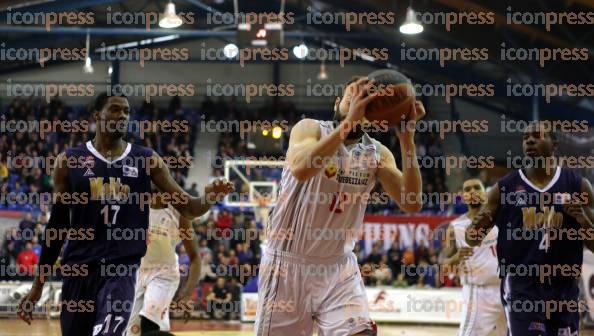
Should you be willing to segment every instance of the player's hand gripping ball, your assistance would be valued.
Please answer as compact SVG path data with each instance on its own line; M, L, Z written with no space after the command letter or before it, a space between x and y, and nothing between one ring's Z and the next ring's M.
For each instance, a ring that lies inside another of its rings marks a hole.
M373 92L367 94L372 94L377 93L377 96L367 104L365 116L368 121L375 122L387 121L391 125L395 125L399 123L403 120L408 120L414 112L415 104L415 93L411 81L405 76L399 72L391 69L384 69L375 71L368 75L368 79L374 82Z

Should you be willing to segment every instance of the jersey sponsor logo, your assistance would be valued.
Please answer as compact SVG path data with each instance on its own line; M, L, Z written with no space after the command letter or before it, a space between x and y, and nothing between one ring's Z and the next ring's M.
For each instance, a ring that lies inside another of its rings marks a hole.
M358 185L367 185L369 180L369 176L362 177L356 176L352 176L354 174L351 174L351 176L345 176L340 174L337 177L337 182L345 184Z
M104 177L97 177L95 178L91 178L89 179L91 194L91 200L127 200L130 194L130 188L128 185L121 183L121 178L109 177L109 182L104 183Z
M536 229L545 227L550 228L560 228L563 223L563 214L554 210L554 207L544 207L543 212L536 212L536 207L526 207L522 208L523 226L526 229Z
M123 176L126 177L130 177L137 178L138 176L138 168L130 166L124 165L123 166Z

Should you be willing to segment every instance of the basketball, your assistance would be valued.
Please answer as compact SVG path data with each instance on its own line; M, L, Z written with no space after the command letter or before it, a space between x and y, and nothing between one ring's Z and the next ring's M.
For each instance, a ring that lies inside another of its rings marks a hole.
M391 125L395 125L407 117L414 107L415 96L413 87L409 78L397 71L390 69L381 69L368 74L368 78L375 81L375 92L379 92L379 96L371 101L367 106L366 111L366 118L372 122L379 122L386 121Z

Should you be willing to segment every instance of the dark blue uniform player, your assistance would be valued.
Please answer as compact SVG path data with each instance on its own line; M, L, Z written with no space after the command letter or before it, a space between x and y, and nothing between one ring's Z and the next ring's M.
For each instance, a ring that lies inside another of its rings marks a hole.
M60 269L63 276L61 320L62 335L124 335L134 300L134 288L136 273L140 260L146 251L146 233L148 226L151 180L185 218L192 219L205 213L213 203L218 201L233 189L231 183L216 180L205 188L205 198L190 196L174 181L160 156L148 148L128 143L122 139L128 128L130 106L126 97L101 94L96 98L94 117L97 122L97 131L94 139L80 146L69 149L58 156L53 174L54 184L54 202L50 219L46 228L45 243L40 256L39 272L28 295L24 297L19 306L18 315L29 324L32 319L32 308L39 299L46 278L56 272L52 268L66 240ZM146 325L141 324L142 332L154 331L155 324L146 321Z
M505 311L510 335L568 335L578 335L580 310L585 308L579 301L578 282L580 278L584 243L590 250L594 250L594 241L590 240L594 231L593 193L591 183L574 172L556 165L554 154L558 144L554 133L545 131L544 124L535 122L530 124L523 136L523 150L526 158L531 158L532 165L515 171L502 178L490 191L486 207L475 219L466 231L466 240L472 246L477 245L494 224L499 230L497 251L499 262L499 273L502 278L501 297Z

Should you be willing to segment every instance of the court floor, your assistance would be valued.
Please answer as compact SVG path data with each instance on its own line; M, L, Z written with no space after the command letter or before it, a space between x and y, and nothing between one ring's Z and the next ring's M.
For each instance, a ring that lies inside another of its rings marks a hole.
M249 336L253 335L252 330L254 324L244 324L237 322L226 323L206 321L191 321L187 323L180 321L172 320L172 327L173 333L178 336ZM0 319L0 336L59 336L60 332L58 320L35 320L30 327L23 322L15 319ZM452 336L456 335L457 328L453 326L408 325L397 324L379 325L378 336ZM594 330L585 330L579 334L583 336L594 336Z
M187 323L173 320L172 323L172 330L175 335L184 336L249 336L253 335L252 330L253 324L211 322L197 321L191 321ZM26 325L24 322L13 319L0 319L0 336L59 336L60 332L58 320L34 320L31 326ZM456 335L456 327L438 326L398 325L379 325L379 336L413 336Z

